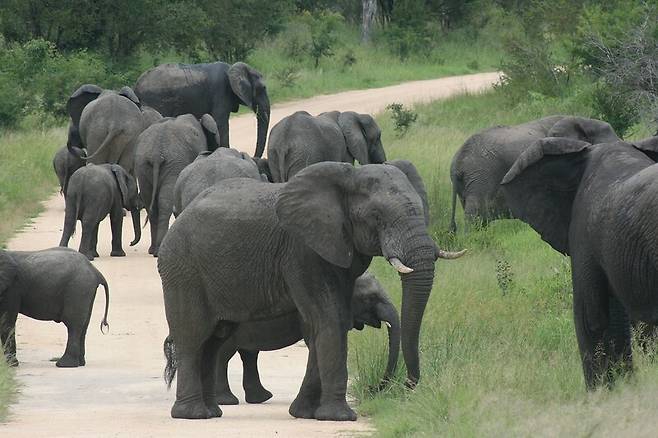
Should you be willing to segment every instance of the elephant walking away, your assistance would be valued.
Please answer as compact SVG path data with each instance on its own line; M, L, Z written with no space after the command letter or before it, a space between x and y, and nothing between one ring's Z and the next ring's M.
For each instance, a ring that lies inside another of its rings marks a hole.
M347 332L353 325L351 299L356 279L365 272L374 256L384 256L401 275L402 289L401 344L410 386L415 385L420 376L418 342L423 312L432 287L436 258L456 258L463 253L450 253L439 249L428 233L426 204L413 182L423 184L411 162L399 167L400 162L355 167L346 163L324 162L311 165L284 184L265 184L252 179L236 178L223 181L205 190L180 214L163 240L159 253L158 268L162 281L169 337L164 349L167 360L164 377L169 384L178 372L176 401L170 413L175 418L206 418L222 416L216 401L215 366L218 354L224 343L242 324L275 319L296 311L304 322L302 330L309 347L307 370L300 390L289 411L293 417L343 421L357 419L345 398L347 386ZM413 172L415 177L410 179L405 172Z
M10 365L17 366L15 331L16 320L18 313L37 320L63 322L68 331L68 339L64 354L56 363L56 367L76 367L85 365L85 338L90 319L98 285L104 286L106 304L100 330L108 326L107 320L109 301L109 288L104 276L81 254L68 248L52 248L39 251L8 251L0 249L0 340L5 349L6 359Z
M207 188L222 180L237 177L243 177L267 181L267 177L260 174L259 169L255 161L246 154L233 149L220 147L213 152L202 152L192 163L185 167L178 177L174 187L174 207L173 214L177 217L190 202L200 193Z
M53 167L58 179L60 186L60 192L62 195L66 195L66 193L70 177L76 170L85 165L85 161L80 158L82 150L79 155L75 155L69 152L68 148L64 146L57 151L53 159Z
M199 154L205 151L214 151L219 145L219 136L216 123L210 115L205 114L199 119L189 113L175 118L166 118L146 129L137 140L137 149L135 161L135 171L139 184L141 198L146 205L151 232L151 245L149 249L150 254L157 256L159 247L168 229L170 218L173 212L174 188L177 178L184 168L195 160Z
M298 313L294 312L274 320L260 321L242 324L222 346L218 354L219 358L217 368L216 384L217 404L222 405L238 404L238 398L231 392L227 373L229 360L239 351L243 366L243 386L245 393L245 398L248 403L261 403L273 397L271 392L264 388L260 380L257 361L259 351L268 351L284 348L297 342L303 338L302 322ZM400 338L400 324L397 311L379 281L370 273L366 272L356 279L352 299L351 308L354 328L361 331L365 325L380 328L383 321L388 328L389 342L387 366L381 384L386 383L394 373L398 361Z
M204 114L210 114L217 123L220 134L219 146L229 148L229 117L231 112L237 112L240 104L248 107L257 115L257 138L254 156L260 158L264 151L270 119L270 104L266 87L261 74L248 64L238 62L232 65L221 62L200 64L162 64L143 73L136 82L135 91L140 100L145 104L153 107L165 116L177 116L190 113L199 118Z
M141 238L140 217L140 211L143 202L139 199L136 181L127 171L117 164L108 164L96 165L90 164L76 171L71 180L66 198L65 219L60 246L67 247L71 236L75 230L76 221L80 220L82 224L82 233L79 251L91 260L99 256L97 249L98 230L100 222L109 214L112 228L112 247L111 256L125 256L122 246L122 229L124 208L131 211L134 234L134 239L129 246L135 246Z
M507 172L523 151L536 141L545 137L566 137L586 141L594 144L620 140L608 123L593 119L558 115L544 118L518 125L493 127L480 132L468 138L453 157L450 173L453 189L452 200L451 231L456 232L455 210L457 197L459 197L467 222L480 221L485 225L492 220L511 217L509 208L500 189L500 183Z
M658 225L658 166L655 161L658 151L658 137L630 144L622 141L596 145L575 139L549 137L536 142L518 158L503 180L502 190L514 215L532 226L555 250L571 257L573 289L573 307L576 333L587 388L592 389L601 383L610 384L618 370L632 370L630 322L644 322L653 326L658 322L658 241L655 236Z
M268 145L268 159L273 182L285 182L305 167L318 162L329 161L352 163L356 160L361 164L380 164L387 160L381 141L381 131L374 119L370 115L351 112L340 112L336 111L323 113L315 117L304 111L299 111L283 119L272 128Z

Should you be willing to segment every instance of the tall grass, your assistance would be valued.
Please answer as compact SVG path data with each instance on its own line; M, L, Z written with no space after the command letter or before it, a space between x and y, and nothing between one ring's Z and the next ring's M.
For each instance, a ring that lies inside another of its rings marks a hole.
M388 158L407 158L416 164L428 187L433 219L431 232L442 247L453 249L468 248L470 252L460 260L438 262L434 288L425 314L421 335L421 382L413 392L398 383L385 393L373 394L368 390L383 374L386 346L383 331L372 330L350 335L351 392L361 401L360 412L373 417L379 436L587 436L592 434L611 436L630 432L633 437L655 432L658 421L654 414L658 399L658 372L653 353L636 352L636 374L611 390L586 394L572 319L571 302L572 293L569 260L552 249L528 226L516 220L498 220L485 229L477 229L451 236L448 232L451 189L448 171L452 155L469 135L491 125L518 123L555 113L589 115L589 109L575 101L545 100L510 109L498 92L481 96L466 96L418 107L419 119L404 138L395 137L391 120L386 115L379 117ZM398 304L400 299L399 277L386 262L378 259L370 267ZM404 382L404 369L399 369L399 382Z

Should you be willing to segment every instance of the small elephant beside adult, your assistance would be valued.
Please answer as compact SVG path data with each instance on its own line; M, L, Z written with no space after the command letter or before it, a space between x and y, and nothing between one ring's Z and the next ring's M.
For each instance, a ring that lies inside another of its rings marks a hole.
M251 178L257 180L267 180L266 176L261 174L256 162L247 154L233 149L220 147L213 152L207 151L202 153L190 164L183 169L177 178L174 188L173 214L176 218L192 200L205 189L222 180L237 177Z
M464 254L441 251L427 232L429 214L421 179L412 163L396 161L387 164L366 165L357 168L347 163L325 162L314 164L301 171L286 184L267 184L244 178L225 180L202 192L175 221L160 247L158 268L162 281L169 336L165 345L166 364L165 379L169 384L178 372L176 400L170 414L176 418L206 418L222 416L216 401L215 366L221 345L243 324L282 317L296 311L304 321L303 333L308 342L309 350L306 373L300 390L289 411L293 417L343 421L357 419L345 398L347 386L347 332L353 325L351 299L356 279L365 272L374 256L384 256L402 276L401 346L406 365L409 385L415 385L420 375L418 344L422 316L433 285L435 261L439 258L455 258Z
M521 155L503 179L502 190L514 215L529 224L557 251L570 256L573 286L573 307L576 332L587 389L593 389L600 383L610 384L617 371L632 369L631 341L629 321L655 325L658 321L658 241L655 236L658 229L658 166L658 137L632 143L620 141L595 145L575 139L549 137L536 142Z
M68 248L53 248L39 251L9 251L0 249L0 345L4 346L5 357L10 365L17 366L15 328L18 313L37 320L63 322L69 334L64 355L56 363L56 367L76 367L85 365L85 340L98 285L103 285L105 292L105 310L100 329L108 326L107 321L109 301L109 288L104 276L81 254Z
M131 212L134 232L134 239L129 246L135 246L141 238L140 215L142 203L139 197L136 181L124 168L117 164L104 164L98 165L90 164L75 172L71 179L66 197L65 218L61 240L59 246L67 247L71 236L75 231L76 222L80 219L82 226L82 234L78 252L84 254L90 261L99 256L97 249L98 232L100 223L109 213L111 222L112 236L112 250L110 255L114 257L125 256L122 246L122 229L124 208Z
M595 143L612 142L620 139L608 123L598 120L580 117L556 115L513 126L499 126L486 129L468 138L455 154L451 163L450 173L453 189L452 197L451 230L456 232L456 200L458 196L467 221L478 220L485 224L498 218L507 218L511 217L509 208L500 189L500 182L519 156L536 141L545 137L565 137Z
M216 391L218 405L238 404L238 398L231 392L227 373L229 360L239 351L243 366L243 386L245 393L245 400L249 403L261 403L271 398L272 394L261 384L258 368L258 352L276 350L287 347L303 339L302 321L298 313L294 312L273 320L258 321L241 325L220 349L217 371ZM357 330L362 330L365 324L380 329L382 321L387 325L389 341L387 364L382 383L387 382L394 373L398 360L400 341L400 324L398 313L381 284L372 274L366 272L355 280L351 304L353 327Z
M84 160L79 157L84 155L82 151L79 151L78 154L72 154L66 146L64 146L57 151L53 158L53 167L58 179L60 186L60 192L62 195L66 195L68 184L70 178L76 170L82 167L86 164Z
M169 222L174 206L174 187L178 177L185 167L194 161L201 152L214 151L219 145L219 135L215 121L210 115L205 114L199 119L190 113L176 117L167 117L152 125L142 132L136 141L137 149L135 159L135 174L139 183L141 197L147 209L151 233L151 245L149 249L150 254L157 256L160 245L169 227Z
M136 140L140 133L151 124L161 119L161 115L152 108L143 106L133 91L130 87L123 87L119 91L105 90L94 84L85 84L79 88L72 94L67 103L67 111L71 119L67 143L70 152L90 163L98 164L107 163L119 164L130 173L133 173ZM80 152L84 149L84 155Z
M268 159L273 182L286 182L302 169L314 163L328 161L352 163L356 160L361 164L380 164L387 160L381 141L381 131L376 122L370 115L351 112L343 112L333 111L314 116L304 111L299 111L284 118L272 128L268 144Z
M153 107L165 116L177 116L190 113L199 118L205 114L210 114L218 125L220 136L219 146L229 148L229 117L231 112L237 112L240 104L249 107L257 115L257 138L254 156L260 158L264 151L270 119L270 104L266 87L261 74L251 66L242 62L231 65L221 62L199 64L162 64L143 73L136 82L135 91L140 100L145 104Z

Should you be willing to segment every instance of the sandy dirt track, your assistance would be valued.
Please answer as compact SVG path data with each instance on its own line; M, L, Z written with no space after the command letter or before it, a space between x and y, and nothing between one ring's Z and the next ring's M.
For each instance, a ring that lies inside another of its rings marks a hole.
M128 247L132 232L129 215L124 222L124 248L128 257L111 259L109 219L101 224L99 243L100 258L93 262L107 278L110 286L109 334L101 335L99 327L105 303L101 287L98 292L87 337L87 367L73 369L57 369L51 359L63 353L67 332L62 324L36 321L20 316L17 328L18 359L22 362L17 371L20 393L6 424L0 424L0 437L182 437L191 436L300 437L369 435L373 430L364 417L353 423L293 419L288 413L288 407L295 396L304 374L307 352L305 347L297 345L276 352L262 353L260 359L262 382L275 396L263 405L249 405L244 402L241 384L241 366L237 357L232 360L230 373L232 389L241 401L240 405L223 407L223 418L208 420L172 420L169 415L176 391L167 391L162 378L164 363L161 343L168 332L164 313L160 279L156 267L156 259L148 255L149 233L144 229L142 241L135 247ZM273 106L270 127L287 115L299 110L305 110L313 114L333 110L376 113L392 102L411 103L434 100L465 92L477 92L487 88L499 78L495 72L408 83L377 89L339 93ZM14 250L37 250L57 245L61 236L65 201L55 194L45 204L46 211L9 242L8 247ZM256 123L253 114L231 119L231 144L238 149L253 154L256 134ZM80 235L80 225L69 247L77 249Z

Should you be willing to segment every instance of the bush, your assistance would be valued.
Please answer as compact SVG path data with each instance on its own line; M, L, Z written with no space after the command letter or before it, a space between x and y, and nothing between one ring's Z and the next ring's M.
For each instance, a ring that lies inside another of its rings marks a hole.
M394 124L394 129L398 134L399 136L403 136L408 130L412 124L416 122L418 115L412 110L405 108L403 104L399 103L394 103L387 106L387 108L391 111Z

